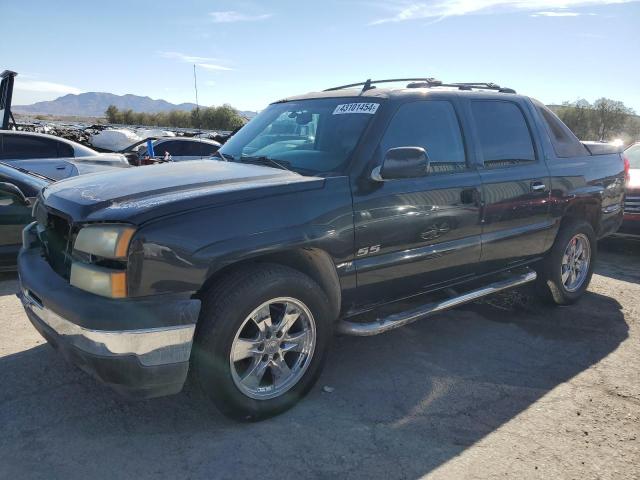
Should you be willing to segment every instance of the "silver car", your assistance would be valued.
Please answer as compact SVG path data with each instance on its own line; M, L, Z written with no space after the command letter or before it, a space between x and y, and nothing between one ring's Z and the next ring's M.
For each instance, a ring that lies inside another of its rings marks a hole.
M55 180L77 175L77 166L86 164L87 169L91 170L91 165L119 167L125 168L130 166L125 156L119 153L100 153L90 148L73 141L51 135L38 133L7 130L0 130L0 160L12 166L25 169Z

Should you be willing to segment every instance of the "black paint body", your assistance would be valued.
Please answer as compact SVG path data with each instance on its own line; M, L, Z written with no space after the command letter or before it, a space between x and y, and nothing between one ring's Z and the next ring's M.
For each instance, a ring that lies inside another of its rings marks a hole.
M539 260L552 245L561 223L568 217L580 217L592 223L599 237L616 231L621 221L624 192L623 162L619 154L558 158L533 103L526 97L501 93L442 91L434 89L379 90L353 98L353 92L318 93L296 98L344 97L346 101L374 101L382 103L343 171L322 177L308 177L270 167L219 161L195 161L78 177L54 184L44 191L46 210L62 216L75 226L93 222L129 223L138 227L129 252L129 296L138 297L181 293L195 295L221 272L242 262L275 261L302 268L322 285L336 309L343 317L413 295L472 280L478 276ZM395 112L405 102L446 100L454 105L466 146L467 169L462 172L378 182L371 179L372 170L382 162L379 142ZM535 148L535 161L523 166L485 169L470 112L470 102L480 99L514 102L524 112ZM532 191L533 184L544 184L544 190Z

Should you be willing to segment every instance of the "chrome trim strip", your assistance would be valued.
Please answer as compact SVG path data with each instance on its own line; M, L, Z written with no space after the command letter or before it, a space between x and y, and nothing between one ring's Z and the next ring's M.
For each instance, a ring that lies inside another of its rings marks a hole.
M65 319L41 304L25 289L19 295L25 309L29 311L59 335L81 350L90 354L111 357L127 355L135 355L143 366L153 366L185 362L189 360L196 325L189 325L161 328L115 331L105 331L88 329L75 324Z
M34 221L25 226L22 231L22 245L24 249L30 249L32 245L37 238L37 234L35 232L37 225L37 221Z
M482 234L482 242L483 246L489 243L510 239L520 236L537 232L552 228L555 225L556 219L551 219L540 222L534 224L530 224L513 228L487 232Z
M358 273L362 273L381 268L399 265L412 262L424 261L454 253L467 248L481 248L481 235L475 235L467 237L400 251L395 251L379 255L365 257L355 260L354 264Z
M343 335L360 336L373 336L408 324L431 315L447 310L497 292L531 282L537 279L536 271L529 270L522 274L516 275L505 280L498 281L476 290L439 302L430 303L411 310L387 316L374 322L362 323L342 320L337 323L337 331Z
M617 213L622 210L622 206L623 205L615 203L617 204L612 204L602 208L602 212L605 214L610 214Z

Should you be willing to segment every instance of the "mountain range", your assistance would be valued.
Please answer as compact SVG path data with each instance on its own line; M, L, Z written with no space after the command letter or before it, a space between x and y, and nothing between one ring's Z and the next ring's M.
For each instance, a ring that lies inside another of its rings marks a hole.
M193 103L174 104L161 99L153 99L147 96L140 96L131 94L119 95L103 92L87 92L79 94L68 94L51 101L43 101L28 105L13 105L12 110L17 113L60 115L69 115L85 117L102 117L109 105L114 105L120 110L130 109L136 112L154 113L175 110L192 111L197 105ZM238 112L249 119L254 117L257 112L245 111Z

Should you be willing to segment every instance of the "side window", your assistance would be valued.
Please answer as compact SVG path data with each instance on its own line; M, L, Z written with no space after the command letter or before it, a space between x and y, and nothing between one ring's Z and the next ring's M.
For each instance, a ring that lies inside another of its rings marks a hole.
M166 141L154 146L154 152L156 156L164 156L166 151L172 156L179 156L183 155L182 150L182 142L176 141Z
M485 168L499 168L534 163L536 159L530 132L523 113L515 103L503 101L473 101L471 105L472 113L484 162Z
M57 142L57 149L58 157L74 157L75 155L74 150L72 146L66 143L62 142Z
M196 141L183 141L182 144L181 155L184 156L197 156L197 157L201 156L201 143Z
M17 135L5 134L3 140L3 147L2 158L10 160L15 159L55 158L58 156L56 141L27 135Z
M430 174L437 174L453 173L466 170L466 160L463 140L458 120L454 109L450 101L419 101L402 105L396 113L385 133L380 145L381 156L390 148L413 146L425 148L430 160Z
M207 143L201 143L200 146L201 150L201 154L203 157L207 157L212 155L218 151L219 147L215 145Z

